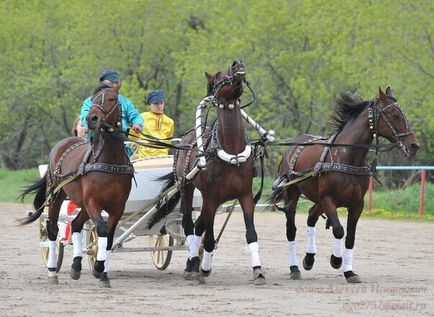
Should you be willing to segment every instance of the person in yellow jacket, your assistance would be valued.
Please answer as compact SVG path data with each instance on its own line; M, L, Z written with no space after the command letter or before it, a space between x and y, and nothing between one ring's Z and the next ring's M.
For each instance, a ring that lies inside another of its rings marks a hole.
M145 99L145 103L150 107L150 111L141 113L141 115L144 121L144 127L141 133L150 135L159 139L163 139L172 137L174 133L174 122L171 118L164 114L165 100L166 99L162 90L155 90L148 94L148 95ZM138 148L136 155L139 158L154 156L161 156L168 155L168 149L156 149L142 146ZM132 137L135 140L140 140L140 136L131 131Z

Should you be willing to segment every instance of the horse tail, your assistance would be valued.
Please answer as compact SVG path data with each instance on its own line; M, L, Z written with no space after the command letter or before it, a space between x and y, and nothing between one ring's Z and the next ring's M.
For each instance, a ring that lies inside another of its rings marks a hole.
M282 200L282 187L275 187L277 188L273 188L272 194L267 198L267 202L275 204Z
M180 199L181 195L180 191L177 191L170 199L166 200L165 196L161 197L159 201L156 206L157 210L151 218L148 224L148 228L151 228L153 226L166 216L172 212L178 203ZM175 175L172 171L171 173L165 175L157 179L161 181L166 181L161 190L161 194L165 192L175 185L176 180Z
M33 202L33 206L36 212L31 213L24 218L18 220L22 226L23 225L28 224L35 221L40 217L44 210L45 201L46 195L46 184L47 186L46 176L41 178L24 190L18 198L21 198L22 202L26 196L31 193L35 192L35 196Z

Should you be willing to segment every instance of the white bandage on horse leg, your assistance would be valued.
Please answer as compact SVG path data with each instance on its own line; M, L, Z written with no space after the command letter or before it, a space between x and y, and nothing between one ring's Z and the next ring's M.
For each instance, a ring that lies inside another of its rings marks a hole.
M50 239L49 244L49 251L48 255L47 268L56 268L57 266L57 241L51 241Z
M204 271L208 271L211 270L212 264L212 260L213 252L210 252L204 251L203 256L202 262L201 266Z
M353 249L346 249L346 248L344 249L343 260L342 270L343 272L352 271L353 269L352 265L353 255Z
M308 225L307 230L307 247L306 252L309 253L316 254L317 252L315 237L316 233L316 228L314 227L309 227Z
M107 249L106 251L107 245L107 237L98 237L98 245L97 260L100 261L105 261L107 257Z
M200 236L192 235L188 235L186 239L188 247L189 247L189 259L193 259L191 258L196 257L199 255L199 249L201 241L201 237Z
M111 255L111 251L110 250L106 252L106 259L104 263L104 273L107 273L108 272L109 260Z
M342 256L342 240L344 239L335 239L334 242L333 251L333 255L336 257L341 258Z
M72 235L73 249L74 249L73 253L73 257L83 257L83 250L82 246L81 233L79 232L74 232Z
M289 253L289 266L298 266L298 262L296 250L296 246L295 241L289 241L288 247Z
M258 244L257 242L253 242L249 244L248 244L250 255L251 253L251 263L252 267L262 266L261 265L259 257L259 249Z

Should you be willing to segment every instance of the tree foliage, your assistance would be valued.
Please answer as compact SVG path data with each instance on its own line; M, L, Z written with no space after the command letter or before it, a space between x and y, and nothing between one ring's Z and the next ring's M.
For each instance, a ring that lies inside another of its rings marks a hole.
M227 66L236 58L244 59L249 79L258 101L246 111L266 128L274 128L278 138L287 138L302 133L325 134L333 97L343 90L356 90L368 100L376 95L379 87L391 86L406 113L422 147L417 158L421 164L433 164L434 146L432 139L434 128L434 63L434 2L427 0L403 1L387 1L267 0L245 1L144 0L118 1L3 0L0 4L2 27L0 31L0 72L3 84L0 101L0 166L16 169L33 166L46 161L51 147L67 135L84 99L96 85L99 72L110 67L119 70L123 78L122 93L130 98L140 110L144 111L143 98L150 90L161 88L168 94L167 113L175 119L177 134L193 126L194 108L206 91L205 71L213 73ZM273 169L284 149L273 148L268 167ZM384 162L394 163L396 154L381 157Z

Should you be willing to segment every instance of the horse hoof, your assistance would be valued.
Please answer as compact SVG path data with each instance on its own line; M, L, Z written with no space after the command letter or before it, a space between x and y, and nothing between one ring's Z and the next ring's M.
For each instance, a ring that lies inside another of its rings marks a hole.
M194 257L191 259L187 259L186 266L185 271L184 269L183 275L184 279L189 280L195 280L199 279L200 275L199 269L200 267L200 261L199 257Z
M352 271L343 272L346 279L347 283L352 283L350 284L358 283L362 283L361 279L360 278L357 274Z
M70 276L73 280L77 280L79 279L81 275L81 271L76 271L72 266L70 269Z
M311 253L306 253L306 254L303 260L303 265L304 269L308 271L312 269L314 262L315 259L314 258L315 254Z
M99 283L99 287L102 288L111 288L110 281L108 280L100 280Z
M55 276L48 276L48 280L49 284L55 284L55 285L59 284L58 278L57 275L53 275Z
M193 280L192 274L193 273L184 271L183 274L183 278L186 280Z
M339 269L342 265L342 257L337 257L332 254L330 258L330 262L331 266L335 269Z
M301 280L301 273L298 268L298 266L291 266L290 269L291 270L290 275L290 279L293 280Z
M258 268L254 270L253 275L254 285L262 285L266 284L265 275L262 269L260 268Z
M201 269L202 276L204 277L208 277L210 275L211 271L211 269L209 270L205 270Z
M102 273L97 271L94 269L92 269L92 274L95 278L99 279L100 278Z

